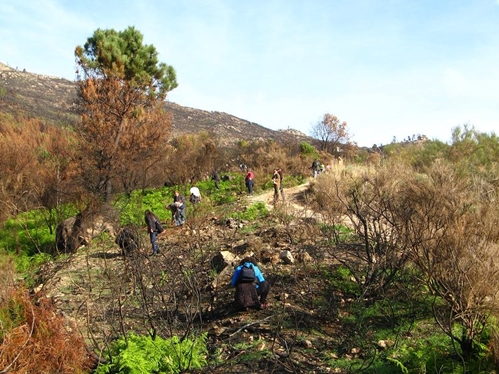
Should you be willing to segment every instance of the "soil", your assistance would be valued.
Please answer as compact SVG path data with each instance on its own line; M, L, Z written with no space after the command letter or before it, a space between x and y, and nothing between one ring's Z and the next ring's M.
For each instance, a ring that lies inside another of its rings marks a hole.
M284 190L286 200L273 204L273 191L258 195L240 197L243 207L263 201L270 212L269 217L261 222L247 222L210 216L194 212L183 227L168 228L158 239L161 254L152 256L145 230L141 230L142 242L138 251L128 256L123 256L119 248L108 238L103 237L59 262L50 264L40 272L40 285L35 291L54 300L59 311L74 322L99 360L105 360L105 348L113 339L131 331L140 334L159 335L163 337L207 334L209 365L202 373L318 373L345 372L334 365L343 337L349 333L338 322L338 316L346 300L324 282L324 270L335 265L331 250L325 250L318 245L317 221L321 216L312 211L307 203L307 191L311 185L305 184ZM267 309L237 312L232 305L234 289L229 286L233 270L243 256L253 255L271 287ZM293 264L281 259L281 254L288 250L294 258Z

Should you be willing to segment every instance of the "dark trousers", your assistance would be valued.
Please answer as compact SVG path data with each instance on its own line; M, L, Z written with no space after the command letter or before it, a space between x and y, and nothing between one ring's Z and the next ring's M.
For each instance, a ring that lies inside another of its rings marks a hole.
M252 179L248 179L247 181L246 179L246 186L248 190L248 192L251 196L253 193L254 181Z
M149 233L150 235L150 241L152 245L152 249L153 253L158 253L158 246L156 242L157 232L155 231L153 231Z
M259 307L260 305L259 299L255 285L253 282L249 282L245 283L244 282L240 282L236 284L235 300L234 299L236 307L239 309L245 309L253 307Z
M265 281L260 283L259 282L259 287L257 288L256 289L261 304L265 304L266 302L267 297L270 290L270 286L269 282Z
M253 307L260 308L261 304L265 304L268 294L270 290L270 284L266 281L259 283L257 288L255 283L251 282L240 282L236 284L235 301L236 307L239 309L245 309Z

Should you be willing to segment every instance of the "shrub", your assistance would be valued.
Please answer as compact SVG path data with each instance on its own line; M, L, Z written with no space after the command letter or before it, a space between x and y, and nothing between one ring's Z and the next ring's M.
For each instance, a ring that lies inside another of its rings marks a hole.
M167 339L163 339L157 336L154 340L151 336L141 336L131 333L125 338L120 339L111 344L110 353L110 363L106 364L102 364L96 369L96 374L131 373L179 373L191 369L199 369L206 365L206 360L207 350L206 346L207 332L191 340L187 339L180 340L177 336Z
M237 218L242 220L253 221L259 218L268 216L268 211L264 202L258 202L248 207L242 212L237 212L229 214L229 217Z
M304 141L300 143L300 153L304 156L310 156L317 157L318 155L318 153L314 146L313 146L309 143Z
M92 359L88 356L83 338L77 332L75 326L69 326L63 316L56 314L54 306L48 298L43 298L35 301L30 297L26 288L17 286L17 288L11 288L0 301L0 353L0 367L11 373L85 373L89 371L93 363Z

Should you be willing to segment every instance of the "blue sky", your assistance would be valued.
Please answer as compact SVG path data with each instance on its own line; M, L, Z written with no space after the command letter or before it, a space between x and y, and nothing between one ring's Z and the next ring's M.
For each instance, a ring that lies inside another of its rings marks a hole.
M232 0L98 0L36 0L30 1L2 0L0 10L0 62L21 70L75 80L74 48L83 45L97 28L121 31L132 25L144 35L144 43L154 45L159 53L159 59L176 69L179 86L169 94L168 100L188 107L228 113L274 130L292 128L310 134L311 127L327 112L347 122L352 140L363 146L378 145L420 134L446 142L450 141L452 128L466 124L472 125L481 132L496 133L499 129L499 0Z

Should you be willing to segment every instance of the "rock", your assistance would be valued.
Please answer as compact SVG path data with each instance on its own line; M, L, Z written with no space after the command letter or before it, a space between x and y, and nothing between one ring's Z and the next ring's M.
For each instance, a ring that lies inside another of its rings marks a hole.
M243 242L243 243L235 245L234 246L232 250L233 250L234 254L235 252L238 256L242 256L251 249L251 247L250 243L246 242Z
M227 251L220 251L212 260L212 266L218 273L215 277L215 279L211 282L210 287L213 291L219 288L219 286L223 287L228 285L231 278L238 261L240 261L233 254Z
M238 260L231 252L227 251L220 251L217 255L212 258L211 263L212 267L219 273L223 270L228 266L230 266L233 268L236 264Z
M277 349L276 348L275 353L278 358L285 358L289 357L289 353L286 351L281 349Z
M312 342L309 340L304 340L303 342L302 340L302 345L307 348L312 348L313 346Z
M303 253L299 255L298 259L300 262L305 264L310 263L314 260L313 259L308 252L303 252Z
M96 237L101 233L105 231L109 233L112 237L116 236L116 228L118 224L119 215L115 209L104 204L100 206L90 206L86 209L75 216L67 219L60 223L56 229L56 247L59 252L72 253L82 246L87 245Z
M229 228L233 229L238 228L243 228L245 223L234 218L227 218L225 221L225 225Z
M83 241L81 237L79 225L77 223L77 217L70 217L59 224L56 229L56 246L57 250L70 253L75 251L81 246Z
M280 261L279 254L274 252L270 250L265 249L261 251L260 250L259 258L260 262L264 264L270 263L275 265L276 264Z
M282 251L280 255L280 258L284 263L289 264L294 264L295 261L290 251L288 250L284 250L286 251Z
M212 331L215 336L219 336L223 334L226 330L226 328L221 326L215 325L212 329Z
M395 343L391 340L379 340L377 343L378 348L382 349L386 349L392 347L394 344Z

